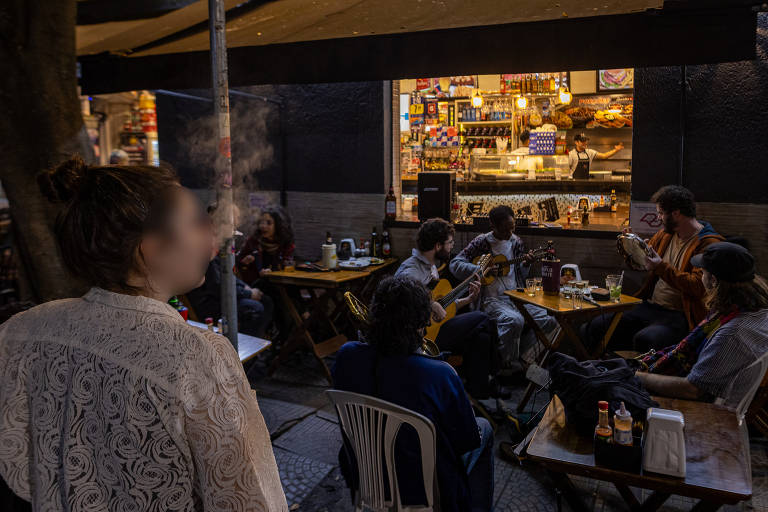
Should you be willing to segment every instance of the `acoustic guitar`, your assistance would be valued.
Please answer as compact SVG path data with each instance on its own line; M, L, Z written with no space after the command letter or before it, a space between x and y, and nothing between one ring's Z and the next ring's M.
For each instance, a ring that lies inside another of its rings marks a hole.
M493 256L488 268L489 272L484 273L482 280L482 285L486 286L491 284L495 281L497 277L509 275L512 268L526 259L527 255L509 260L506 256L501 254ZM531 252L534 260L540 259L554 250L546 246L541 246ZM483 255L475 259L473 263L477 265L487 255Z
M446 312L445 318L439 322L432 321L430 325L426 327L426 339L435 340L440 329L446 322L456 316L456 300L460 298L468 288L471 282L479 277L482 280L486 273L490 268L492 258L490 254L477 257L474 263L479 267L477 271L453 288L447 279L443 279L439 280L432 290L432 299L439 304Z

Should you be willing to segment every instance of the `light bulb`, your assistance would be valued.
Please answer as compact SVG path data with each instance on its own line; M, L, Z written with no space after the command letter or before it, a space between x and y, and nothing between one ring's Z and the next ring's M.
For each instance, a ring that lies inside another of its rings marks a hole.
M523 96L519 96L516 100L516 105L518 109L523 109L527 108L528 101L526 100L528 99Z
M476 93L472 98L472 103L473 107L478 108L482 106L483 104L483 97L478 94L480 93Z
M561 104L570 104L572 100L572 95L566 88L562 87L561 87L559 91L559 99Z

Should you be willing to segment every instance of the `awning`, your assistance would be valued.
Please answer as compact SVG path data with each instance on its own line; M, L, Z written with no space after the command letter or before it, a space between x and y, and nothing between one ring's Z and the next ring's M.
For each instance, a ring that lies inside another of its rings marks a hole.
M756 16L746 1L673 2L658 0L523 0L503 2L488 0L298 0L250 1L226 0L231 85L375 80L425 76L638 66L712 62L754 58ZM203 0L151 19L77 26L77 49L83 69L82 82L84 91L93 93L140 88L188 88L209 86L208 60L207 1Z
M239 0L224 0L227 11L227 47L252 46L373 35L405 33L478 26L633 13L662 8L663 0L524 0L500 2L496 0L282 0L266 2L243 2ZM97 54L104 52L141 56L207 50L209 46L207 27L200 23L207 23L207 0L202 0L157 18L77 26L77 55Z

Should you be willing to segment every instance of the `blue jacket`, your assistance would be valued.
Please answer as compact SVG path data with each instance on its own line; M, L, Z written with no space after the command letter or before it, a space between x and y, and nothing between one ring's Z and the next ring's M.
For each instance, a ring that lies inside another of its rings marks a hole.
M461 379L450 365L442 361L419 355L385 357L377 355L374 347L360 342L348 342L339 350L333 370L334 388L377 397L414 411L430 419L435 426L437 438L436 470L440 494L440 503L442 511L465 511L471 508L467 475L461 456L480 446L480 434L473 410L466 396ZM404 426L396 442L396 463L400 493L404 504L423 504L424 500L417 435L410 427ZM355 486L357 471L342 449L340 460L343 473L351 489Z

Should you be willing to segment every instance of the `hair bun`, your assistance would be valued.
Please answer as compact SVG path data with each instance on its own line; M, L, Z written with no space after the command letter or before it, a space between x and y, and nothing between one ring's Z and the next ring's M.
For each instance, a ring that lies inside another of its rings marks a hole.
M87 166L81 155L74 155L53 169L42 172L38 175L38 184L41 191L51 202L67 202L74 197L79 189L83 179L87 170Z

